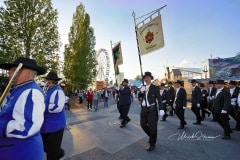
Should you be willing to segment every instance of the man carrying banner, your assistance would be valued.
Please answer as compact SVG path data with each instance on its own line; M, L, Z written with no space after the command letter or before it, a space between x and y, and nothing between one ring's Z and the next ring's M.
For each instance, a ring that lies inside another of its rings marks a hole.
M142 94L141 109L140 118L140 122L141 126L144 131L149 137L149 143L150 145L147 151L152 151L155 149L155 145L157 140L157 136L158 116L158 109L157 104L159 105L159 109L160 116L164 116L164 112L162 103L162 99L158 87L150 83L153 78L151 72L145 72L145 75L143 76L144 82L145 80L146 86L141 87L141 91L145 94Z

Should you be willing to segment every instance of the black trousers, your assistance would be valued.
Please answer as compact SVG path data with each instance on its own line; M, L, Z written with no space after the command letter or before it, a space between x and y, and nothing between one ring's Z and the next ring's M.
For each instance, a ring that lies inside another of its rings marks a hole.
M236 112L236 127L235 128L240 130L240 108L239 106Z
M120 116L121 119L123 117L121 111L122 113L121 107L120 109L119 101L117 102L117 106Z
M223 114L218 112L216 112L214 113L216 120L224 130L224 135L229 136L230 136L230 130L229 117L228 113Z
M89 108L92 109L92 100L87 100L87 104L88 110Z
M235 121L236 119L236 111L237 113L236 107L231 105L230 112L229 110L229 114Z
M155 147L156 142L157 138L157 132L158 116L158 110L156 106L152 106L151 108L147 108L143 107L141 108L140 119L140 124L143 130L149 137L149 142L151 146Z
M184 115L185 111L182 107L180 107L176 106L175 111L176 115L177 115L180 121L180 126L182 126L182 127L186 124Z
M163 105L164 110L164 114L162 118L162 120L166 120L166 119L168 116L167 111L167 107L165 103Z
M119 106L120 110L120 115L122 115L122 124L127 124L130 120L129 116L128 118L128 113L130 108L130 104L126 105L121 105Z
M191 110L192 110L196 117L197 122L201 122L202 121L202 117L200 115L200 107L197 107L197 105L192 105Z
M46 151L47 156L47 160L58 160L65 155L64 151L61 147L62 140L64 131L64 129L61 129L55 132L49 133L41 133L41 135L43 140L44 148L45 153Z

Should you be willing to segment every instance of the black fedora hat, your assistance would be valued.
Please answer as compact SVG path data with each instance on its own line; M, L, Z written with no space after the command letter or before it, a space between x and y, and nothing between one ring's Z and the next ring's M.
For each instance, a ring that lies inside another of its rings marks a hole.
M177 84L175 83L182 85L182 81L181 80L178 80L174 83Z
M224 80L218 79L217 81L216 79L216 84L224 84Z
M46 70L43 68L37 65L36 61L33 59L31 59L23 57L21 57L17 58L13 63L6 63L0 64L0 68L8 70L13 67L17 67L21 62L23 65L22 69L23 68L25 68L30 69L36 71L38 75L41 75L46 73Z
M215 84L215 81L210 80L208 83L209 84Z
M145 75L144 73L143 78L145 78L147 76L151 77L152 80L153 78L152 73L147 71L146 73L145 71Z
M48 80L51 80L58 81L62 79L60 78L56 75L58 74L53 71L50 71L47 75L46 77L42 77Z
M197 83L197 82L194 78L193 80L192 78L191 83Z
M129 83L128 79L125 79L121 82L123 83L124 82Z
M163 83L160 84L161 87L165 87L165 84Z
M232 81L232 79L229 83L229 84L234 85L238 84L237 83L236 81Z

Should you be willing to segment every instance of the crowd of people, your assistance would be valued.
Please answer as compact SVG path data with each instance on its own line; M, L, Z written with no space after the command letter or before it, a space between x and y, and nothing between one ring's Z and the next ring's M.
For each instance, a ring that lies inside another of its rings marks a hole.
M17 159L21 156L21 159L31 159L42 160L44 156L44 151L48 160L57 160L64 156L64 149L61 148L64 130L66 123L65 107L70 108L68 100L62 89L58 84L59 78L56 72L50 71L45 78L47 88L43 89L34 81L35 76L45 74L46 70L41 67L32 59L20 57L12 63L8 63L0 64L0 68L8 70L9 78L15 76L10 91L6 96L0 107L0 159ZM179 120L179 129L185 129L187 123L185 117L185 111L187 107L187 93L182 80L178 80L174 82L162 83L158 86L152 84L153 77L151 72L145 72L143 78L145 85L140 88L138 92L136 92L141 110L140 115L140 125L142 129L149 137L149 146L146 151L154 151L157 139L157 135L158 119L161 118L161 121L166 122L168 116L177 116ZM223 139L230 139L233 131L240 131L240 97L238 83L235 81L231 81L226 85L224 80L208 81L207 85L193 79L189 82L192 86L191 101L191 110L196 118L194 125L201 125L206 117L212 116L212 121L216 121L223 129ZM120 128L124 128L131 120L128 115L131 104L133 101L133 91L129 86L128 79L124 79L118 88L112 89L105 88L101 91L90 88L86 91L77 90L75 94L79 99L79 103L83 103L85 99L87 102L87 109L93 109L97 112L99 100L103 101L104 107L109 108L108 101L110 97L116 98L117 107L119 112L121 123ZM235 126L231 127L229 121L229 115L236 121ZM15 70L20 64L24 64L19 71Z

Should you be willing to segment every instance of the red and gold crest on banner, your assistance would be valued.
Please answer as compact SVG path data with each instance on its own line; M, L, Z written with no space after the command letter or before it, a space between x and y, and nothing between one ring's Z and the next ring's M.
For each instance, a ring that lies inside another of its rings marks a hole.
M154 33L150 31L149 30L145 36L145 40L147 44L148 42L150 44L154 39Z

